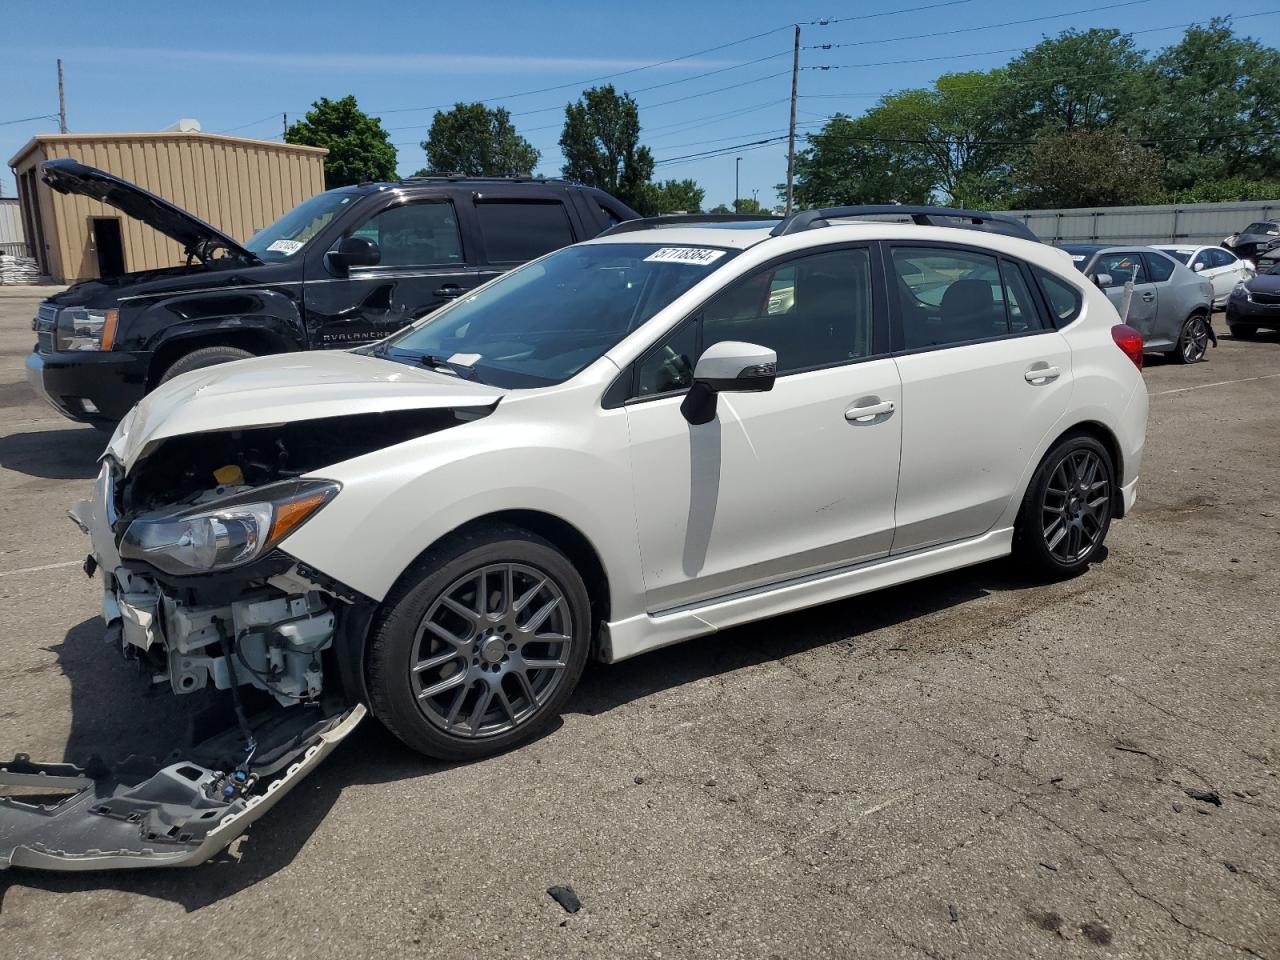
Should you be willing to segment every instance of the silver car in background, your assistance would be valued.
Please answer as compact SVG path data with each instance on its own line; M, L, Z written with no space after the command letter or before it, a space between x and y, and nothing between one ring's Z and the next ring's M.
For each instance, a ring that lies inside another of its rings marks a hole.
M1211 313L1214 296L1213 284L1163 252L1147 246L1113 246L1072 244L1061 247L1070 255L1075 266L1105 292L1125 323L1139 331L1146 351L1166 354L1182 363L1194 363L1203 359L1211 341L1216 347L1216 337L1211 324ZM1131 280L1134 284L1131 297L1125 287Z

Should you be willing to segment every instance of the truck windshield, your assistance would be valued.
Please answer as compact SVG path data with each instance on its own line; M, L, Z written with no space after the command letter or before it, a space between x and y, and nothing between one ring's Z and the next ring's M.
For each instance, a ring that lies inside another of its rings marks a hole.
M652 243L608 243L569 247L515 270L391 338L373 351L390 359L445 367L483 383L506 387L531 387L561 383L582 370L694 285L733 258L734 251L712 247L662 246Z
M265 262L280 262L295 255L341 211L359 199L359 193L345 190L334 190L319 194L300 204L271 225L260 230L245 244L246 248Z

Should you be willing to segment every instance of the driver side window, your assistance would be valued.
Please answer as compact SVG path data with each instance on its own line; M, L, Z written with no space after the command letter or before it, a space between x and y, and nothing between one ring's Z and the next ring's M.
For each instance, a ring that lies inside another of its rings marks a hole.
M452 203L445 201L418 201L391 207L376 214L354 232L353 236L366 238L378 244L381 252L380 266L403 267L459 264L463 262L461 241Z

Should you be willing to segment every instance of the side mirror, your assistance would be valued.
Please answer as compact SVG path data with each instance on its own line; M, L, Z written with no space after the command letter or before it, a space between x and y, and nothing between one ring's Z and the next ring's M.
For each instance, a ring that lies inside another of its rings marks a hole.
M381 256L379 245L372 240L364 237L351 236L342 239L335 248L326 254L326 264L336 272L343 273L352 267L375 266L380 262Z
M1201 261L1197 261L1192 268L1195 272L1202 272L1205 268L1205 264Z
M704 350L695 367L693 384L681 405L681 413L690 424L705 424L715 417L717 405L716 396L722 392L766 392L772 389L776 376L777 355L774 350L754 344L724 340Z
M1094 274L1094 284L1100 288L1107 288L1113 285L1113 277L1109 274L1104 273Z

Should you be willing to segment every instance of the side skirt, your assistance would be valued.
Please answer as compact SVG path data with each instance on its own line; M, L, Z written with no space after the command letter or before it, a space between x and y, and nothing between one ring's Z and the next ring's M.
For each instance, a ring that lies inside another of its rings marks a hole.
M603 660L615 662L658 648L734 626L890 587L1009 555L1012 547L1013 527L1008 527L968 540L813 575L665 611L647 613L604 625Z

